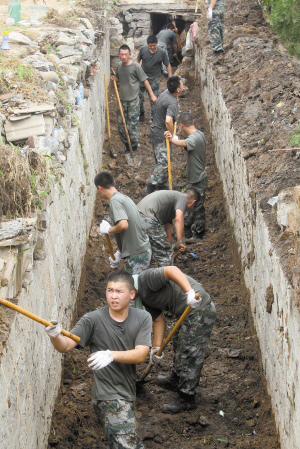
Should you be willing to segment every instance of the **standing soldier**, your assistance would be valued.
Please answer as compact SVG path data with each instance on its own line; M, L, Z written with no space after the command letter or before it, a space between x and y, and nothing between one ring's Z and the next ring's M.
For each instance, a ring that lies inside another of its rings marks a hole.
M173 338L173 347L174 351L172 373L168 376L158 376L157 382L161 386L179 391L179 398L173 402L163 405L163 411L169 413L175 413L188 410L196 407L195 398L196 389L199 384L202 369L213 326L216 319L216 309L209 295L200 283L185 274L175 266L171 266L153 269L148 269L134 278L138 292L138 296L142 301L146 309L151 314L153 321L153 342L151 352L151 361L156 362L156 354L162 343L165 331L165 319L162 311L167 311L179 318L188 305L192 308ZM199 300L195 299L195 293L199 294Z
M146 75L139 64L131 59L130 60L131 52L128 45L122 45L119 50L120 61L117 66L116 77L112 76L111 79L114 80L119 81L119 94L130 139L132 148L135 151L139 145L139 117L140 113L139 104L139 93L140 83L143 83L149 94L152 102L156 103L157 99L152 90ZM122 141L125 145L127 151L129 151L129 147L121 114L121 113L118 109L118 117L117 115L119 133Z
M168 25L167 23L166 29L161 30L157 35L158 43L159 46L166 49L168 54L169 59L171 64L173 63L174 57L177 57L178 45L177 38L175 32L175 27L173 23L169 23Z
M184 214L186 210L190 210L197 202L200 196L198 190L194 188L190 188L183 193L175 191L166 191L154 192L141 200L137 205L142 221L143 227L148 235L150 242L153 255L157 261L159 266L163 266L172 265L172 221L175 220L175 229L177 241L177 249L185 248L182 242L182 236L184 228Z
M118 192L115 186L115 182L113 177L109 172L103 171L96 175L94 182L101 196L109 201L109 211L113 226L104 219L100 225L100 232L103 234L114 234L117 242L118 249L114 255L116 260L109 258L111 268L117 268L122 258L126 259L126 271L131 274L137 274L150 267L151 259L151 249L149 239L143 228L140 216L136 205L129 197Z
M168 180L168 167L166 141L164 132L168 130L172 135L174 124L177 118L179 108L177 99L183 88L183 84L181 80L178 76L172 76L167 81L167 89L160 96L156 105L154 118L150 128L150 140L152 144L156 165L147 185L147 193L151 193L155 190L165 188Z
M132 276L124 271L115 271L108 276L106 290L106 297L108 305L86 314L80 319L71 332L81 338L79 343L60 334L62 327L57 321L52 321L52 325L45 328L55 349L61 353L67 353L76 347L80 349L89 346L91 354L87 361L89 366L94 372L94 383L92 391L93 407L107 439L108 449L122 448L127 449L143 449L144 447L137 434L134 403L136 396L135 386L136 382L136 364L141 363L146 359L151 343L151 318L148 312L134 308L129 308L129 303L135 296Z
M212 51L213 49L213 57L216 57L224 52L223 41L224 24L225 14L225 0L211 0L207 13L208 25L209 35Z
M188 112L184 112L178 117L178 122L183 132L189 136L184 140L175 140L169 131L165 133L166 137L176 146L184 148L187 152L187 186L196 187L200 194L200 198L194 208L185 215L185 234L188 238L185 243L190 243L202 237L205 231L205 209L204 205L205 197L205 192L208 184L207 175L205 168L206 140L204 134L195 128L192 114ZM194 234L191 228L194 223Z
M166 66L168 77L172 76L172 70L171 65L168 58L166 50L157 46L157 39L155 35L150 35L147 39L147 45L142 46L137 57L136 62L140 63L142 60L142 68L147 76L150 85L155 96L158 98L160 94L160 77L162 73L162 63ZM142 122L144 121L144 116L145 112L144 107L144 99L146 92L146 88L142 82L140 85L139 101L140 99L140 116L139 121ZM153 102L151 102L151 121L153 118L153 113L155 106Z

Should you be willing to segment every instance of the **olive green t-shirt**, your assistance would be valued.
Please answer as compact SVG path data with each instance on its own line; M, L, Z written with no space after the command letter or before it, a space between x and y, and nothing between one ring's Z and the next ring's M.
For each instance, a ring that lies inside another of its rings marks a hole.
M119 91L120 99L124 101L132 101L138 96L140 87L140 83L146 81L147 77L142 68L137 62L133 61L132 60L132 64L126 66L121 62L118 63L116 71L116 76L119 80Z
M85 315L77 322L71 332L80 337L79 347L83 348L89 345L91 354L101 350L122 351L132 350L138 345L147 346L151 347L151 337L152 321L149 313L143 310L133 308L129 308L128 317L122 322L118 322L111 318L108 305ZM96 400L107 400L122 399L128 401L134 401L136 394L135 390L136 376L136 364L125 364L118 362L112 362L103 369L94 371L94 383L92 391L92 397Z
M186 294L179 285L172 281L166 281L164 274L164 267L159 268L150 268L138 275L138 295L141 299L145 307L150 313L154 321L160 315L161 311L168 311L177 316L181 316L187 306L187 299ZM199 294L202 299L199 309L200 311L207 306L211 301L209 294L204 289L202 285L191 277L186 276L193 290Z
M142 68L147 76L150 83L159 79L161 75L162 71L162 63L167 67L169 63L169 59L165 49L158 47L156 51L153 53L150 51L148 45L141 46L138 56L138 60L142 61Z
M178 102L175 96L166 89L159 97L155 107L155 113L153 121L150 128L150 139L151 143L159 141L165 142L164 132L167 131L165 122L166 120L166 116L170 116L173 120L173 124L177 119L179 109Z
M201 131L197 130L185 139L187 147L187 183L196 183L202 180L206 173L205 168L206 141L204 134Z
M127 196L116 191L109 202L109 213L114 225L116 225L120 220L124 219L128 221L128 228L124 231L114 234L118 247L121 252L121 259L132 255L136 255L147 251L150 247L149 239L143 228L140 216L136 204Z
M175 191L168 191L164 190L162 191L157 191L150 194L145 197L138 203L137 207L140 212L147 217L157 221L162 224L171 223L175 217L177 208L183 211L184 213L187 208L188 204L187 197L183 193Z

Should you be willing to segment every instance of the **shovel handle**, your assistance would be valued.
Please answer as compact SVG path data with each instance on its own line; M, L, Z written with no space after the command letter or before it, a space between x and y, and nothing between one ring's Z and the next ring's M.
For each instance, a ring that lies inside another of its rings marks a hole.
M109 147L111 144L111 138L110 125L109 108L108 96L107 85L107 81L106 74L104 74L104 81L105 89L106 105L107 123L108 136L109 142Z
M114 85L118 102L119 107L122 118L125 131L129 147L131 156L133 159L133 152L131 144L130 138L127 127L126 123L122 106L116 82L116 80L114 80Z
M192 307L188 306L187 307L181 316L172 330L164 341L160 348L156 354L158 356L160 356L170 340L188 314L190 312L191 308ZM138 381L143 381L149 373L153 365L154 364L150 362ZM195 296L196 299L200 298L198 292Z
M105 235L106 242L109 250L110 255L113 260L115 260L115 258L112 248L109 236L110 235L106 234Z
M169 190L172 190L172 182L171 165L170 148L170 142L168 138L166 138L167 153L168 169L169 186Z
M45 326L49 326L53 325L52 323L47 321L40 317L4 299L0 297L0 303L14 310L39 323L44 325ZM79 342L81 338L77 336L63 329L62 328L61 333L61 334L77 342Z

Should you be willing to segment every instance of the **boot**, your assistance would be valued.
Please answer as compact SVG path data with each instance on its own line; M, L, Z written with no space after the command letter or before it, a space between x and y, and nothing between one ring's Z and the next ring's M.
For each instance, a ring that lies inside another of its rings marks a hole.
M162 387L175 391L177 390L179 381L179 377L172 371L170 375L166 376L160 375L157 377L157 384Z
M184 228L184 232L186 239L188 239L192 237L193 235L193 234L192 230L190 226L186 226L185 224Z
M205 231L204 229L203 231L199 233L195 232L193 234L191 237L185 240L185 243L190 244L197 242L197 240L198 240L202 238L203 238Z
M145 117L144 113L140 113L139 120L139 122L144 122L145 121Z
M146 187L146 193L148 194L153 193L156 189L156 185L154 185L149 182Z
M195 397L195 395L188 395L181 392L180 391L180 395L178 399L168 404L164 404L162 408L162 412L167 413L177 413L194 409L196 408Z

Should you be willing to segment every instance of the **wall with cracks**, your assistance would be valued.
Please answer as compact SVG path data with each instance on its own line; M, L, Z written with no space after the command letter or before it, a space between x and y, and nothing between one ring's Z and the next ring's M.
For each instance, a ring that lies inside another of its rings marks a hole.
M48 320L55 318L68 330L71 324L86 248L86 244L92 220L96 191L93 181L95 174L101 169L102 157L102 147L105 125L105 96L103 78L105 72L109 79L109 43L108 34L106 31L96 55L101 63L90 85L90 95L84 102L82 109L73 110L72 125L68 132L68 138L70 145L61 173L61 182L53 186L47 198L47 206L35 216L28 219L20 219L15 222L22 230L23 241L12 239L10 244L1 245L0 279L2 278L0 295L26 309ZM47 446L52 411L60 382L62 356L54 350L46 334L42 325L1 306L0 317L0 449L41 449ZM4 223L1 224L2 236L5 234Z
M240 252L246 284L250 291L252 312L261 350L263 367L279 433L283 449L299 448L300 430L300 392L299 369L300 356L299 347L300 320L299 307L299 270L295 266L288 275L281 255L272 238L272 228L268 215L261 202L263 192L254 187L254 176L247 168L245 150L240 143L230 112L223 99L222 84L218 81L214 67L200 48L196 48L196 72L200 82L202 99L211 128L215 146L215 156L224 189L229 217L234 227L234 233ZM290 209L294 209L294 218L299 216L299 188L295 187L279 194L277 218L278 223L287 225ZM286 220L284 224L283 214Z

